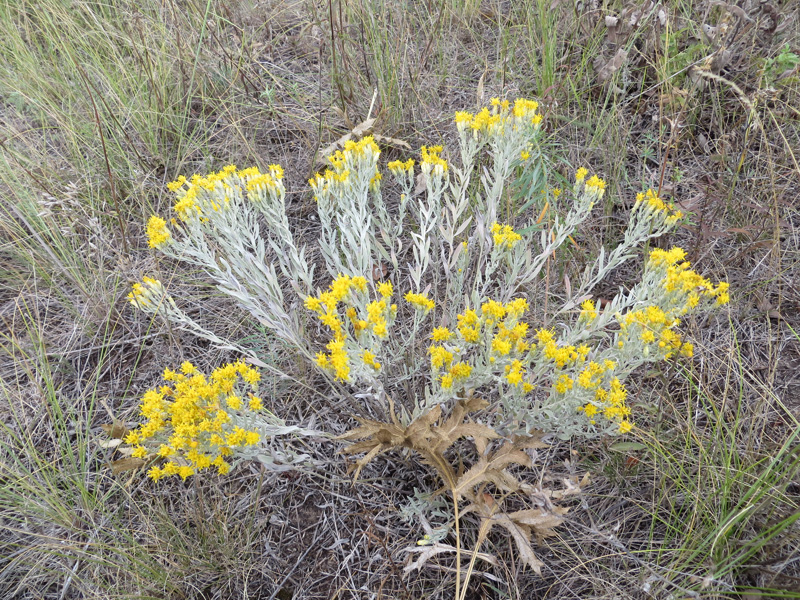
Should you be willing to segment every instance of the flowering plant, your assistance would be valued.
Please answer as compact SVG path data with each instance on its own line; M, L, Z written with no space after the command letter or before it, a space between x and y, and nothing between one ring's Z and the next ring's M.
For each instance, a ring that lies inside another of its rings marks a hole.
M320 220L319 251L332 282L317 294L313 266L306 261L306 247L297 244L286 216L282 167L271 164L267 172L230 166L205 177L180 178L168 186L177 196L172 220L151 216L147 229L150 245L169 256L201 266L223 292L334 379L385 405L387 394L397 398L406 422L470 390L493 394L503 411L494 425L508 434L540 428L563 437L630 432L632 421L623 380L640 364L693 353L677 331L682 315L727 302L727 283L715 286L691 270L681 249L651 251L640 283L600 308L591 298L591 291L610 271L634 256L640 243L669 231L683 216L650 190L637 196L623 241L608 254L603 250L552 314L546 314L541 270L585 220L606 189L605 181L580 168L570 195L551 192L553 201L571 196L573 202L546 227L532 215L516 214L506 189L513 179L530 181L535 167L542 118L534 100L496 100L478 113L456 113L460 166L445 161L443 147L422 147L419 178L425 189L415 186L415 162L395 160L387 164L396 184L396 202L385 201L379 161L381 152L371 137L348 142L329 159L329 168L309 180ZM158 281L148 278L133 291L132 303L226 347L235 347L199 326L180 310ZM321 350L307 317L291 310L284 294L292 290L327 334ZM395 297L395 286L404 290L402 303ZM509 224L498 221L501 212L511 217ZM391 267L389 277L373 277Z
M627 433L635 427L624 381L639 365L694 353L677 329L685 315L728 302L728 285L715 285L691 270L681 248L651 250L640 282L601 305L591 298L593 289L611 271L636 255L639 245L672 229L683 217L650 189L637 196L622 243L608 253L604 250L585 269L576 286L555 290L549 278L550 261L580 228L606 190L605 181L578 168L571 191L547 188L539 142L542 117L534 100L496 100L477 113L456 113L460 161L449 162L442 146L421 147L418 174L414 159L389 161L387 168L395 182L387 194L379 165L381 152L372 137L350 141L328 158L329 167L309 181L320 222L318 251L327 275L316 277L305 246L298 243L287 220L282 167L271 164L266 172L229 166L205 177L180 178L168 187L176 195L173 218L151 217L146 227L150 245L168 256L201 267L219 289L328 376L333 388L354 390L369 406L359 418L361 426L340 438L354 442L348 453L366 453L356 462L356 474L378 454L401 446L412 450L436 470L453 502L456 547L441 545L450 525L429 531L416 567L438 552L454 551L460 565L459 505L483 520L471 563L493 523L509 529L524 562L537 572L542 564L530 548L529 535L550 536L567 509L554 507L549 499L537 508L509 512L502 504L514 492L536 499L537 491L505 470L508 464L530 465L529 450L545 446L544 435L569 437ZM154 479L171 474L186 476L212 465L224 473L228 456L252 457L261 442L279 433L308 433L298 430L254 428L260 403L254 395L246 404L234 381L238 376L253 387L257 378L244 363L234 363L205 379L190 367L164 376L175 385L144 396L141 412L150 420L128 438L138 456L148 454L147 443L168 439L154 451L168 464L149 470ZM158 280L146 277L130 294L132 304L263 365L254 350L217 337L184 314ZM461 437L471 437L477 458L466 472L450 463L444 453ZM544 189L545 205L538 217L527 212ZM376 409L391 419L384 422L364 417ZM510 193L513 183L525 183L521 199ZM456 567L456 598L460 589L460 568ZM542 222L552 200L550 221ZM563 302L551 302L559 291Z
M148 421L124 436L124 441L132 446L131 456L151 464L147 475L156 481L165 476L177 475L183 479L212 467L221 475L229 472L232 458L256 459L274 469L304 463L310 457L273 449L267 454L263 445L272 437L289 434L316 435L320 433L289 426L264 408L261 397L256 395L261 377L259 372L240 361L217 368L207 377L187 360L177 372L166 368L162 377L168 384L146 392L141 400L140 413Z

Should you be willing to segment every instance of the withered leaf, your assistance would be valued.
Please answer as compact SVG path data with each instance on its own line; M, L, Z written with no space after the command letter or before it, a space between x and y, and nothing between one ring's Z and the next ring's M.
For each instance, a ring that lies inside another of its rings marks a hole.
M122 439L116 438L112 438L114 439L102 440L98 442L98 446L104 449L110 449L115 448L123 443Z
M597 69L597 78L600 83L604 83L608 81L617 70L619 70L627 59L628 53L624 48L620 48L610 60L602 66Z
M522 510L507 514L507 517L512 521L520 525L524 525L531 528L539 540L555 535L555 528L563 523L562 515L566 514L570 508L562 507L553 507L552 511L545 510L539 508Z
M457 480L454 492L458 495L471 495L472 488L484 482L491 482L499 488L508 491L515 491L519 489L520 485L517 479L502 470L510 464L518 464L522 466L530 466L530 457L524 452L515 448L513 442L507 442L488 456L481 456L478 462Z
M537 558L530 544L530 527L526 525L516 523L503 512L492 517L493 521L507 530L511 535L517 547L520 559L533 570L536 574L541 575L541 568L545 564Z
M124 423L116 422L112 424L101 424L100 426L103 431L111 438L116 439L122 439L128 434L129 430Z
M456 553L457 549L454 546L437 542L430 545L419 547L410 546L402 549L409 554L407 562L403 570L406 575L415 570L419 570L433 557L439 554L446 553ZM494 566L498 564L496 558L490 554L479 552L475 555L480 559ZM417 560L411 562L411 555L418 554Z
M113 474L116 475L128 471L138 469L145 465L146 461L139 458L129 457L113 461L110 464Z
M471 436L478 438L494 438L498 435L490 428L477 424L463 422L468 413L486 406L485 401L473 398L458 401L450 418L442 425L437 425L442 415L441 405L436 407L416 419L406 427L402 426L396 416L393 404L390 400L390 408L391 424L369 419L358 419L361 425L355 429L340 436L336 439L349 441L359 440L343 450L344 454L368 453L356 462L355 477L357 478L362 468L378 455L396 447L404 447L414 450L422 456L424 462L435 467L446 481L454 481L455 474L452 468L443 457L443 453L460 437Z

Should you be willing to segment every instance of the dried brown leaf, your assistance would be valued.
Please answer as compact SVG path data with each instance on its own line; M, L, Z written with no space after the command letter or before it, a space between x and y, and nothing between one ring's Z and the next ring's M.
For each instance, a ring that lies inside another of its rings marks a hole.
M614 73L620 69L627 59L628 53L624 48L620 48L613 57L602 66L597 69L597 78L600 83L605 83L612 77Z
M403 140L377 134L373 134L375 141L380 144L384 144L405 149L410 151L412 149L409 143Z
M540 508L522 510L513 512L506 515L510 520L518 524L531 528L539 540L556 535L555 528L562 524L564 520L562 516L570 510L565 507L555 507L551 512Z
M433 557L439 554L446 553L456 553L457 549L454 546L437 542L433 544L424 546L410 546L402 549L409 554L407 562L403 570L406 575L415 570L419 570ZM485 553L479 552L475 555L480 559L494 566L497 566L497 560L493 555ZM419 554L417 560L411 562L411 555Z
M552 492L551 497L554 499L559 500L569 496L580 494L583 490L584 487L588 486L590 479L589 473L586 473L579 482L576 476L566 479L562 479L562 483L564 484L564 489L555 491Z
M536 574L541 575L541 568L545 564L537 558L530 544L530 528L526 525L516 523L504 513L493 515L492 519L495 523L505 528L511 535L516 545L521 560L533 570Z
M112 424L101 424L100 426L103 431L111 438L118 439L122 439L126 436L129 430L124 423L116 422Z
M113 474L116 475L128 471L138 469L146 464L145 460L138 458L129 457L113 461L110 464Z

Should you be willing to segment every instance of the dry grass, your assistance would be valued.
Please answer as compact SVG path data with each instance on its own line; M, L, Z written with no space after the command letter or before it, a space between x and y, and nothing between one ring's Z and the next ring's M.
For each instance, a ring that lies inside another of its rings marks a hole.
M483 549L501 558L497 568L479 564L467 598L800 598L800 488L798 481L800 418L800 219L795 200L800 194L800 75L778 59L785 44L800 54L800 8L791 1L741 3L750 21L716 3L665 1L651 9L649 3L449 1L438 2L162 2L18 2L0 6L0 185L5 199L0 214L0 596L7 598L452 598L452 561L403 577L404 549L422 535L399 515L415 492L430 492L438 485L433 474L399 452L370 463L354 487L335 443L323 442L303 448L324 467L306 472L268 473L246 464L226 478L153 484L138 476L111 476L100 424L134 418L139 395L156 381L162 368L190 358L203 368L231 358L130 311L124 301L131 282L152 271L197 303L183 308L208 328L235 338L261 335L196 274L156 259L142 238L143 221L165 204L165 183L182 173L206 172L228 163L285 166L291 224L311 240L317 236L307 181L323 148L364 118L377 89L375 132L417 145L449 140L451 114L500 94L538 96L545 107L555 177L587 163L614 185L603 213L575 238L582 250L564 270L577 273L602 244L615 244L636 191L652 185L693 214L692 223L661 244L681 243L704 276L731 281L731 310L685 324L697 344L693 362L639 375L635 402L640 430L637 446L555 444L542 464L521 475L534 483L591 473L592 486L572 504L568 522L536 552L548 568L537 578L516 563L506 536L493 531ZM321 424L337 435L353 427L348 409L321 392L313 373L268 338L263 352L285 373L266 380L268 407L290 422ZM608 294L634 280L635 264L603 283ZM628 24L641 4L640 26L610 31L603 23L608 14ZM628 57L604 82L600 73L621 47ZM713 52L713 79L691 70ZM718 28L713 42L703 35L704 23ZM404 155L391 146L384 151L390 160ZM477 535L466 518L465 540Z

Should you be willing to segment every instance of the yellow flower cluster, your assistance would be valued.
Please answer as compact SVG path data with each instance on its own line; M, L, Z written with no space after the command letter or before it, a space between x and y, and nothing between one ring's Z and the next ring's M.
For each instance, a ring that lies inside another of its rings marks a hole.
M606 372L613 372L617 366L615 362L611 360L606 360L602 363L591 361L585 367L578 375L577 382L580 387L589 390L597 390L603 383Z
M168 243L172 236L166 226L166 221L158 216L152 215L148 221L146 229L146 234L148 238L149 247L156 248Z
M512 249L516 243L522 239L520 235L514 231L512 227L508 225L501 225L498 223L494 223L490 230L493 235L494 246L503 249Z
M576 182L576 185L584 184L584 188L587 193L593 194L598 198L603 197L607 183L596 175L591 176L588 180L586 179L589 173L588 169L582 167L577 170L575 178Z
M607 420L618 423L618 431L623 434L631 431L633 426L629 419L631 413L630 409L626 404L627 392L624 386L618 378L613 377L608 388L597 388L594 400L579 408L590 420L591 425L596 423L595 416L601 413Z
M422 166L423 170L432 171L438 176L442 176L449 168L447 161L441 158L440 154L443 150L443 146L422 146L421 149Z
M338 150L327 159L337 172L341 172L343 169L350 168L354 162L363 159L373 160L380 155L380 150L372 136L367 136L358 141L349 140L345 142L343 150Z
M376 370L380 370L381 364L376 361L376 357L371 351L365 350L362 355L362 360L366 365L370 366Z
M666 358L670 358L679 351L686 356L691 356L693 349L691 344L683 344L680 335L671 329L679 324L679 319L673 317L657 306L651 305L644 308L629 312L616 318L620 327L619 340L618 344L620 348L633 337L638 337L647 349L652 344L657 344L658 352Z
M596 194L601 197L605 191L606 183L604 180L600 178L595 175L588 179L585 185L587 190Z
M517 298L505 304L489 298L481 307L479 316L477 311L469 308L457 316L457 329L461 338L467 345L476 344L480 341L482 328L486 334L487 350L490 364L509 356L511 362L506 367L506 379L512 385L520 388L526 393L533 389L532 385L525 380L527 372L519 358L531 347L526 340L528 325L518 321L528 309L528 302L523 298ZM444 346L432 345L429 349L433 369L437 370L449 367L449 372L442 377L442 388L449 388L460 377L467 377L472 368L462 362L449 366L454 359L453 353ZM436 328L432 336L435 342L449 341L453 335L447 328ZM462 353L459 346L455 351Z
M388 282L382 282L378 284L377 289L379 294L384 298L390 298L393 294L393 286L391 282L387 281Z
M579 318L581 321L591 322L597 317L598 313L596 308L594 302L590 300L585 300L581 305L581 312Z
M584 362L590 350L588 346L584 344L577 346L572 345L560 346L555 339L554 332L548 329L541 329L536 332L535 336L539 343L538 348L542 353L545 358L551 361L560 369L569 366Z
M345 341L343 336L338 335L331 339L325 347L329 350L329 354L319 352L315 359L317 365L324 369L333 371L336 378L341 381L348 381L350 374L349 358L345 348Z
M132 290L127 297L128 301L134 306L139 309L156 308L164 299L166 293L160 280L145 276L142 283L136 283L132 286Z
M356 142L351 140L345 142L343 150L338 150L328 158L331 168L325 170L323 174L317 174L308 181L315 193L314 199L319 200L319 194L327 192L332 185L334 190L349 184L351 173L363 172L368 169L374 169L370 184L370 189L377 190L382 177L376 167L380 151L372 136L367 136Z
M234 454L236 447L253 446L261 440L259 432L246 430L234 424L236 417L246 410L255 411L262 409L262 400L251 392L257 391L260 373L240 361L215 369L207 379L189 362L183 363L179 372L165 370L164 379L172 384L145 392L139 410L148 421L128 434L124 441L134 446L133 457L145 458L153 454L168 461L162 466L153 466L147 473L153 480L172 475L179 475L185 480L188 476L213 466L222 474L229 472L230 464L226 459ZM242 399L236 389L243 384L250 388L248 408L244 410Z
M640 205L644 205L652 210L661 212L668 216L665 219L666 224L671 225L675 223L683 217L683 212L674 210L674 205L665 203L654 190L648 189L646 192L637 194L636 201L634 208L636 208Z
M528 308L527 301L523 298L518 298L504 305L499 302L490 299L481 306L481 314L484 327L486 332L493 332L496 322L497 330L492 339L490 346L492 353L501 356L507 356L513 353L522 353L527 351L531 345L525 340L528 329L527 323L517 322Z
M238 170L235 165L228 165L218 172L203 176L195 174L189 180L184 175L167 185L168 189L176 194L177 200L172 209L183 222L196 217L208 217L211 212L220 210L222 205L230 202L230 195L234 189L246 193L250 199L254 199L260 191L281 189L284 171L280 165L269 165L267 173L261 173L256 166Z
M507 356L513 352L520 353L527 351L531 345L525 339L528 329L527 323L517 323L511 327L507 327L505 321L498 322L498 330L493 339L491 345L492 351L501 356Z
M669 250L657 249L652 250L648 258L648 268L666 268L685 260L686 254L682 248L678 247L674 247Z
M618 342L620 348L633 341L643 346L646 352L655 352L667 359L679 354L689 357L693 356L693 346L689 343L683 343L680 335L672 329L681 323L678 317L698 307L701 303L721 305L729 302L728 285L725 281L715 286L709 281L690 269L690 264L684 260L687 253L680 248L676 247L669 250L655 249L651 252L646 265L646 271L658 273L661 278L656 283L662 292L658 303L639 308L622 315L615 315L620 327Z
M447 350L442 346L431 345L428 351L431 356L431 365L434 370L438 370L444 368L449 368L449 367L453 360L453 353Z
M476 114L460 111L455 114L455 121L457 129L462 132L470 129L475 132L488 133L493 133L497 128L501 128L508 123L514 125L528 123L534 126L539 126L542 120L542 115L537 113L538 103L532 100L521 98L516 99L512 108L510 101L497 98L492 98L490 102L492 109L485 107Z
M350 374L349 356L346 350L346 328L338 309L339 303L350 304L345 310L345 315L351 324L356 334L371 328L378 337L384 337L386 333L386 324L385 315L388 303L384 300L367 305L367 319L360 319L352 298L349 298L350 293L363 293L367 291L367 280L361 276L352 277L340 274L319 297L309 296L305 299L305 307L317 313L320 321L332 332L333 336L326 346L328 354L320 352L316 357L316 362L320 367L332 371L339 381L348 381ZM373 360L369 362L373 367L380 368Z
M283 178L284 173L283 168L279 165L273 164L268 167L269 173L260 173L256 167L239 171L237 175L246 181L246 188L247 192L254 192L262 189L265 190L275 189ZM245 173L244 177L241 173Z
M421 310L427 313L427 312L435 307L435 303L424 294L413 293L409 291L404 297L405 300L416 308Z
M450 339L453 334L448 328L444 327L437 327L432 330L431 339L436 342L446 341Z
M395 160L391 161L387 164L387 168L395 175L399 175L413 171L413 169L415 162L413 159L409 159L405 161Z
M675 293L685 297L685 303L682 313L696 307L702 297L714 300L718 306L728 303L730 298L728 291L730 285L726 282L722 282L715 286L709 281L690 269L690 263L685 260L686 252L677 246L668 251L660 249L654 249L651 253L647 263L649 268L666 268L666 272L663 282L663 288L668 293Z
M452 365L449 370L441 379L441 386L445 389L449 389L453 387L453 385L468 378L472 371L472 367L464 362L459 362Z
M518 388L521 387L523 393L527 393L533 390L534 386L523 379L527 376L527 371L520 360L514 359L510 364L505 366L505 376L508 383Z
M458 324L457 328L460 335L463 340L468 343L477 343L480 336L481 321L476 312L472 309L467 309L464 313L457 316L457 320Z
M370 181L369 186L370 190L377 192L380 190L380 182L382 179L382 174L376 169L374 174Z
M394 304L389 305L386 298L370 302L367 306L367 315L366 324L363 328L371 328L373 332L377 337L382 339L387 336L387 316L396 314L397 306Z

